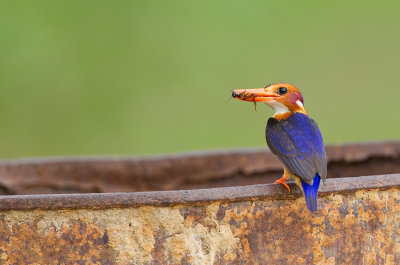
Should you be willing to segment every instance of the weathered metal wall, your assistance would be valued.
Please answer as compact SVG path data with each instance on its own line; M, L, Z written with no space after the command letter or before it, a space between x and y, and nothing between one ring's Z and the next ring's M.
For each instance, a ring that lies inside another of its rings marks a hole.
M130 194L111 194L105 197L95 194L81 196L63 205L63 197L35 196L32 201L22 196L0 198L1 204L18 210L4 211L0 214L0 264L211 264L400 264L400 258L400 192L400 175L338 179L329 180L323 188L319 202L320 212L312 214L306 210L304 201L297 189L291 195L276 185L269 184L235 188L222 188L209 190L205 193L197 190L191 197L190 192L170 192L134 195ZM90 209L77 209L87 198L86 207L93 202L98 202ZM36 209L35 204L40 201L46 210ZM111 200L118 207L108 208L107 203ZM143 200L147 205L140 206Z
M319 200L319 210L315 215L308 212L299 189L291 182L292 193L288 193L281 185L265 184L197 190L121 193L96 193L0 196L0 264L400 264L400 174L328 179L326 185L322 185ZM6 162L0 165L0 177L5 176L3 183L4 191L11 190L12 184L32 177L37 186L38 175L50 180L52 175L57 179L65 178L75 186L87 176L89 180L83 183L86 188L92 180L103 185L111 181L106 174L100 175L101 180L97 182L93 172L101 172L100 168L107 168L107 160L101 165L97 159L91 167L85 168L77 161L57 161L55 166L48 161ZM331 163L336 163L339 178L340 171L357 173L353 167L368 168L372 172L397 170L400 143L386 143L351 147L330 147ZM270 174L257 162L252 167L249 158L258 154L250 152L241 156L236 154L238 168L230 162L210 164L212 168L219 168L219 172L244 172L248 175ZM106 171L112 176L126 176L126 168L121 161ZM179 162L187 175L198 166L188 166L187 156L180 161L174 157L175 170L179 172ZM207 158L218 161L230 161L215 155ZM267 170L279 170L272 161ZM201 172L194 170L193 176L201 176ZM11 183L12 176L19 180ZM91 165L86 159L83 164ZM161 169L156 167L154 173ZM146 178L153 175L147 173ZM158 173L152 176L162 176Z

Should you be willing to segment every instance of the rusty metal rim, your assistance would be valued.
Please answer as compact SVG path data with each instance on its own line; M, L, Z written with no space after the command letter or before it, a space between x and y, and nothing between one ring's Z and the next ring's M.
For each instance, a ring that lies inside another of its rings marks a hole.
M301 192L294 183L290 183L292 193L288 193L281 185L273 184L267 184L243 186L219 188L175 191L164 191L121 193L104 193L70 194L32 195L20 195L0 196L0 211L19 210L41 210L94 209L121 208L145 206L172 206L182 204L189 204L206 203L214 201L235 201L265 199L292 199L301 195ZM400 174L391 174L389 175L368 176L334 179L327 179L326 185L322 185L320 195L335 193L350 193L362 189L386 189L400 186Z

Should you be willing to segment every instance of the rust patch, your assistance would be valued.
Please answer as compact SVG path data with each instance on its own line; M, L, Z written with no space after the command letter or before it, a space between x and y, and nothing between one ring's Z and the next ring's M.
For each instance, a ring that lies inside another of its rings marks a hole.
M88 264L91 260L94 265L96 260L102 260L106 264L116 264L115 261L114 251L108 245L108 234L99 225L92 223L86 223L76 220L69 220L57 228L54 224L49 223L45 231L41 231L38 227L39 218L37 216L29 222L19 220L15 222L8 222L2 218L0 222L0 255L1 264L58 264L62 263L67 264L72 262Z

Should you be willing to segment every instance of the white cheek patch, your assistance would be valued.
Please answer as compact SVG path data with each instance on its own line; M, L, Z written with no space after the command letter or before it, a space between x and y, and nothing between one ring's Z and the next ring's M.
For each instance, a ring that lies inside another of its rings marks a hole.
M300 100L297 100L296 103L297 105L303 109L304 109L304 105L303 104Z
M278 102L274 100L269 100L271 101L265 101L264 103L274 109L275 113L274 112L274 116L278 114L281 114L285 113L290 112L288 108L284 105L283 104Z

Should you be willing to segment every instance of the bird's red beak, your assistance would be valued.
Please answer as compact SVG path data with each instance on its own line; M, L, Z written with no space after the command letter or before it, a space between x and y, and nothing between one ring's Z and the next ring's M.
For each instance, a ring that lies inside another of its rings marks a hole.
M241 100L251 102L261 102L266 101L273 100L279 97L281 95L274 93L270 92L266 92L264 88L258 88L254 89L241 89L233 90L232 93L232 97Z

